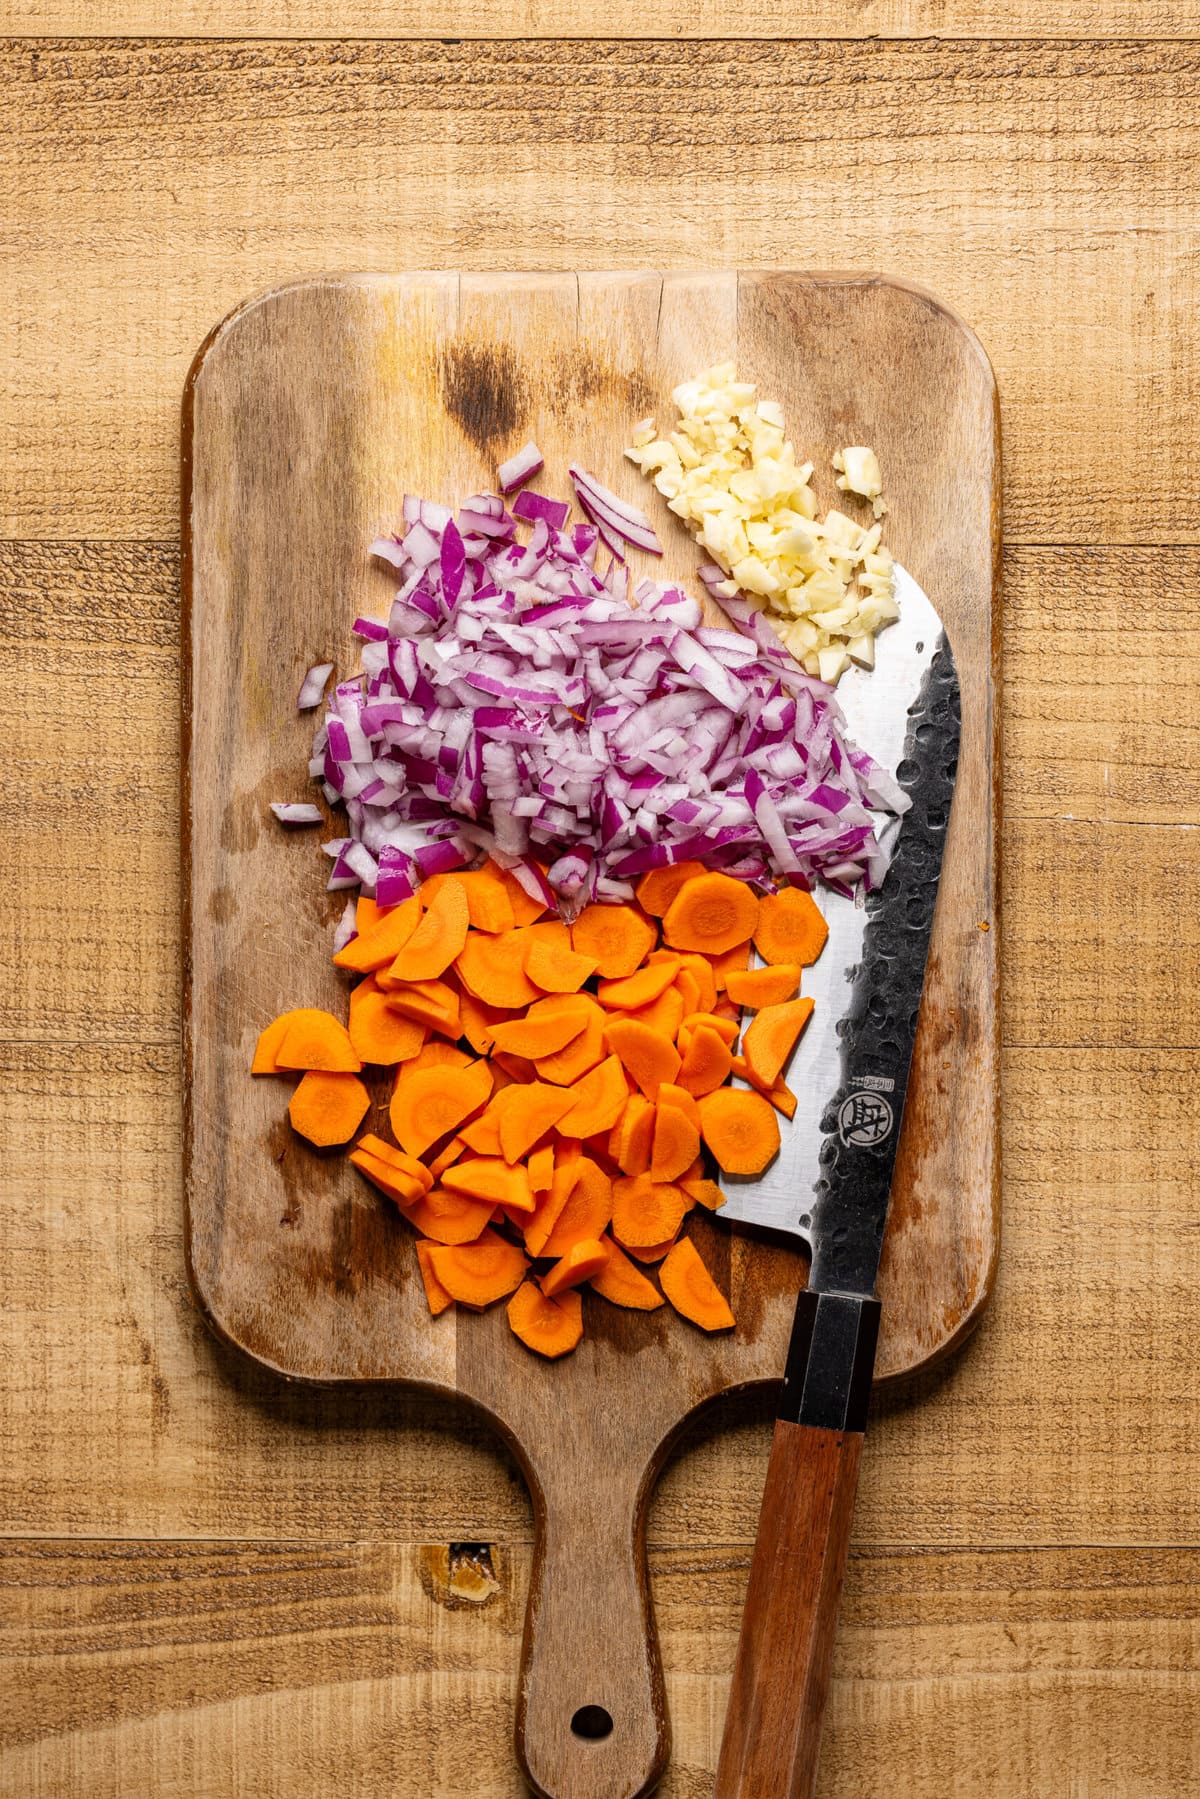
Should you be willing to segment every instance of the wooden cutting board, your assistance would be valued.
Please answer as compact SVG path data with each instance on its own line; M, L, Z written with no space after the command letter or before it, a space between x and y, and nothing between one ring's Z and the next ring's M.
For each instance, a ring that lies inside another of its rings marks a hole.
M947 621L961 676L964 722L960 770L882 1274L881 1380L897 1379L944 1355L970 1331L988 1297L998 1245L994 701L999 468L995 384L976 339L935 300L909 286L863 275L586 274L342 277L297 283L249 302L219 325L199 352L186 389L183 435L186 1180L191 1278L215 1332L282 1376L318 1382L410 1382L479 1405L516 1452L533 1493L540 1545L529 1601L516 1749L534 1789L557 1799L616 1799L652 1788L670 1746L643 1551L645 1506L659 1467L685 1419L721 1392L778 1378L804 1260L704 1215L693 1222L705 1259L729 1288L738 1330L711 1340L669 1312L626 1314L589 1294L583 1346L556 1366L531 1357L510 1333L503 1310L429 1318L407 1227L340 1155L319 1156L289 1132L285 1085L247 1075L258 1030L286 1006L321 1005L344 1017L345 989L330 962L330 928L344 898L326 895L320 835L281 830L267 802L311 797L305 771L314 714L296 715L294 697L307 666L336 656L341 673L354 668L353 616L386 612L393 583L366 554L372 536L399 527L405 491L453 502L494 482L496 464L532 436L547 458L546 490L565 494L571 456L651 512L667 549L664 572L694 584L695 548L621 453L633 422L652 412L669 422L672 386L724 358L782 404L797 451L813 460L823 501L835 501L829 456L844 443L873 443L886 473L889 541ZM591 1706L613 1719L606 1737L582 1735Z

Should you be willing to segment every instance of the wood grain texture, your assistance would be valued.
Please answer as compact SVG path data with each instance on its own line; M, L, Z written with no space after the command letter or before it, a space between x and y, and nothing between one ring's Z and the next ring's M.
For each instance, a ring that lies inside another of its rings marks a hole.
M1199 541L1200 525L1183 497L1199 488L1200 244L1191 193L1200 143L1200 45L1173 43L528 44L356 43L47 43L0 48L0 77L8 107L0 151L0 221L11 336L22 348L1 396L0 534L18 537L172 537L177 529L177 399L196 343L241 298L288 278L333 270L513 266L515 221L532 267L846 266L889 269L925 285L971 322L987 345L1007 408L1005 523L1009 543L1147 544Z
M295 718L292 694L305 667L329 653L350 668L349 620L385 608L391 587L365 554L372 536L398 526L404 491L454 497L486 486L495 463L532 436L554 472L578 452L582 407L590 462L632 499L640 478L620 457L631 420L662 407L679 379L729 355L781 401L797 440L826 472L840 436L876 444L899 521L893 545L944 615L960 668L964 726L957 787L880 1287L886 1315L880 1373L906 1375L960 1341L986 1304L997 1246L995 928L994 866L991 594L997 523L994 390L979 346L929 297L869 278L578 275L351 278L283 289L250 303L215 333L196 362L184 419L185 773L185 1176L193 1282L214 1329L268 1367L306 1380L405 1380L463 1394L505 1430L531 1483L543 1548L532 1592L518 1715L518 1751L536 1792L650 1791L669 1749L642 1547L645 1502L666 1449L685 1417L726 1389L781 1377L801 1258L706 1221L693 1226L740 1319L734 1337L708 1339L663 1315L620 1314L588 1294L584 1348L552 1370L531 1362L498 1308L480 1318L457 1309L432 1323L404 1229L343 1159L308 1155L287 1128L277 1087L245 1074L258 1029L297 998L342 1013L345 989L327 960L331 916L316 847L269 828L268 799L306 790L308 720ZM654 495L667 578L692 575L695 549ZM587 1705L604 1707L615 1723L602 1743L577 1736L569 1722Z
M514 1673L531 1558L526 1544L489 1551L481 1580L478 1561L438 1543L400 1542L383 1539L201 1543L53 1540L0 1543L0 1682L11 1698L0 1717L0 1786L27 1799L126 1799L131 1790L176 1799L305 1799L397 1793L429 1799L521 1799L522 1783L503 1752L516 1707ZM1070 1790L1152 1799L1191 1799L1194 1714L1200 1698L1200 1556L1194 1549L861 1549L849 1559L828 1711L818 1799L928 1799L933 1793L1035 1799ZM707 1799L750 1560L748 1544L661 1547L650 1556L676 1750L660 1792L667 1799Z
M1193 1799L1198 1591L1200 1469L1194 1343L1200 1119L1194 906L1198 687L1196 490L1200 344L1195 43L1084 41L1088 35L1195 32L1194 8L1135 0L920 0L676 12L566 4L409 18L433 39L482 31L796 31L1043 32L1060 43L172 43L171 32L235 29L229 6L108 0L100 10L12 0L11 30L147 31L159 41L27 41L2 47L0 532L0 576L1 784L0 1180L0 1527L15 1534L0 1612L0 1789L36 1799L518 1794L510 1743L532 1524L520 1474L478 1422L417 1396L289 1391L221 1355L188 1302L178 1173L177 400L196 341L247 292L325 269L511 265L515 234L536 266L847 264L895 269L937 291L977 326L997 368L1006 417L1004 1255L992 1308L969 1353L906 1408L890 1404L871 1421L827 1725L822 1791L839 1799ZM767 1412L729 1402L668 1463L647 1520L674 1745L668 1799L710 1794L769 1434ZM481 1608L430 1601L423 1575L458 1539L490 1540L503 1593ZM245 32L403 30L400 11L262 0Z
M984 0L975 6L966 0L814 0L802 18L778 0L667 0L652 10L629 0L489 0L441 0L432 8L410 0L386 0L372 6L361 0L335 5L329 0L176 0L167 13L157 0L105 0L100 10L76 0L5 0L0 9L0 36L288 39L293 38L536 39L648 39L929 38L1179 38L1200 36L1200 10L1194 0Z

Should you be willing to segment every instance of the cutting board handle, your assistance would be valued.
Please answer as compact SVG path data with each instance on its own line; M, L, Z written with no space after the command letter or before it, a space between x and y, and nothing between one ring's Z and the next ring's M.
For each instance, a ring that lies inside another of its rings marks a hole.
M516 1722L516 1751L532 1790L546 1799L633 1799L652 1790L666 1767L670 1745L661 1662L649 1586L645 1547L645 1516L653 1478L650 1469L631 1479L616 1455L598 1461L584 1453L553 1465L553 1481L544 1481L529 1470L538 1528L526 1619Z

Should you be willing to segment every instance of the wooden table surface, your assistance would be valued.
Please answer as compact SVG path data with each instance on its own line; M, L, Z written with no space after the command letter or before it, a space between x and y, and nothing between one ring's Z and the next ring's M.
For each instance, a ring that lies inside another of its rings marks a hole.
M927 284L976 326L999 374L1005 438L1004 1249L992 1312L954 1366L878 1410L868 1445L823 1764L823 1799L1175 1798L1200 1788L1200 1449L1197 1045L1200 591L1200 0L817 0L800 16L781 0L474 0L4 0L0 330L0 743L3 747L0 1045L0 1793L145 1797L519 1794L508 1741L530 1542L530 1509L515 1469L477 1427L419 1399L287 1391L250 1373L210 1342L188 1297L181 1240L178 970L178 408L187 363L210 325L246 294L282 279L339 268L716 265L880 268ZM766 1417L730 1411L669 1467L651 1514L652 1560L676 1736L669 1799L709 1793L768 1437Z

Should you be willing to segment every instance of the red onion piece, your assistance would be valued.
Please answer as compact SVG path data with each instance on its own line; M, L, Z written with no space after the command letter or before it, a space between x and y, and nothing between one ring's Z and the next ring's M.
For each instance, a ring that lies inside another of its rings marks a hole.
M309 710L320 704L323 696L325 685L334 667L334 663L325 663L312 666L305 676L300 689L297 701L297 710Z
M530 442L498 468L497 477L502 493L507 493L540 471L544 464L544 460L536 445Z
M314 804L303 802L270 802L270 808L280 822L289 826L305 826L318 825L324 822L324 815L320 808Z

